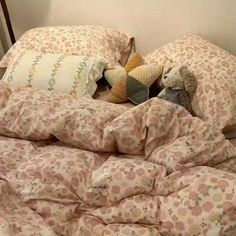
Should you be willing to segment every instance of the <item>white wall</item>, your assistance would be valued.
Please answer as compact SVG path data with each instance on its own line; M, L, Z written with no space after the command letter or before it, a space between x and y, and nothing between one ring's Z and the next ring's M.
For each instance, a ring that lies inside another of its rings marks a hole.
M97 24L114 27L131 34L136 37L137 49L144 54L173 39L188 32L198 32L220 46L228 50L236 55L236 0L19 0L7 0L8 6L17 38L25 31L30 28L38 26L51 25Z

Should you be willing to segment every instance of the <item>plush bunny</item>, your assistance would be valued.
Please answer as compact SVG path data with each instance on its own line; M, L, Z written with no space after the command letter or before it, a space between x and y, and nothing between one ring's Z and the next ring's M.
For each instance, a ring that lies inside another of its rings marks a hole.
M194 115L191 104L191 99L192 99L197 87L197 83L196 78L194 74L190 72L186 66L175 66L168 72L162 77L162 81L161 82L165 88L159 93L158 97L170 102L183 106L186 109L193 115Z

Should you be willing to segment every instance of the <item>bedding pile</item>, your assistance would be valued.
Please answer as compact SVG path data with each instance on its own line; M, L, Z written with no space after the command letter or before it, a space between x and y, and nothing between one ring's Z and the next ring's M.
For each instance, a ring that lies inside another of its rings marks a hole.
M211 128L211 126L198 118L192 116L182 107L154 98L136 107L129 109L122 106L84 98L78 99L63 94L28 88L17 88L1 82L0 89L0 235L34 236L77 235L192 235L236 235L236 175L227 169L227 164L232 165L236 151L230 142L224 139L223 134Z

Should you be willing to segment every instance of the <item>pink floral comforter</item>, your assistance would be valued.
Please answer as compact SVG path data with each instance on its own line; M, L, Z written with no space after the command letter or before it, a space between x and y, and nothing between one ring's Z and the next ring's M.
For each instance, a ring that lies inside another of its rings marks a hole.
M0 236L47 236L64 235L68 236L137 235L168 235L188 236L205 235L209 236L224 235L236 235L236 176L230 167L235 164L234 157L236 153L235 149L218 131L214 131L209 125L190 115L182 108L158 99L152 99L132 109L99 101L87 99L75 99L65 95L30 89L19 89L0 83Z

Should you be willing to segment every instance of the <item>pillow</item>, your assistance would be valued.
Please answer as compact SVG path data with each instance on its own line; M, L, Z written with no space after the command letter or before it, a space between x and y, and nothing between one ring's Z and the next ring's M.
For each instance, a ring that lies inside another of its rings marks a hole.
M100 56L108 60L109 68L120 64L125 65L129 56L132 47L133 39L127 35L114 29L91 25L85 25L83 26L68 26L46 27L32 29L26 32L9 50L0 62L0 67L8 67L15 55L25 49L51 53L61 53L70 55L91 56L95 57Z
M137 52L134 52L128 60L128 61L125 66L125 67L120 66L109 70L106 70L105 74L104 74L107 81L112 87L114 83L121 79L126 79L128 73L137 67L142 65L144 64L144 60L141 55Z
M109 70L106 70L104 74L105 78L110 85L112 88L113 86L117 81L121 80L125 80L127 77L127 72L125 68L124 67L120 67L118 68L113 69Z
M232 125L236 124L236 58L232 55L196 34L187 34L189 35L169 43L149 54L145 58L145 62L148 64L158 63L156 64L165 66L166 58L176 63L185 64L196 76L198 83L198 87L192 102L193 108L196 114L203 120L211 123L214 128L222 130L225 127L229 127Z
M119 80L113 84L111 91L108 95L106 99L107 102L115 103L117 104L125 102L129 99L128 98L126 91L126 83L127 77Z
M122 78L115 82L112 87L111 92L107 98L108 103L109 102L116 103L121 103L127 101L128 99L132 101L133 103L138 104L139 104L149 99L149 89L152 84L161 76L162 72L162 66L152 65L143 65L136 68L130 72L128 74L125 78Z
M3 81L7 82L14 85L22 87L32 87L52 91L52 90L69 94L75 96L92 96L97 89L96 81L101 78L104 69L106 65L106 61L102 58L89 57L85 56L73 56L62 54L56 54L44 53L30 50L26 50L16 55L3 77Z
M137 52L136 52L132 54L127 63L125 66L125 68L128 73L137 67L142 65L144 64L144 60L142 56Z

